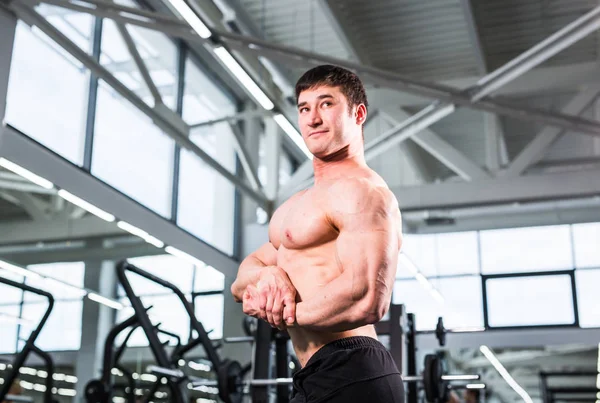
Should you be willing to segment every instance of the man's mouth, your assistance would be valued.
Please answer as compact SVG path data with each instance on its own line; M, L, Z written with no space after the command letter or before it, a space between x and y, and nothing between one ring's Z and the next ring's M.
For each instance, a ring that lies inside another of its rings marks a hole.
M329 130L318 130L320 131L316 131L310 132L308 137L310 137L321 134L325 133Z

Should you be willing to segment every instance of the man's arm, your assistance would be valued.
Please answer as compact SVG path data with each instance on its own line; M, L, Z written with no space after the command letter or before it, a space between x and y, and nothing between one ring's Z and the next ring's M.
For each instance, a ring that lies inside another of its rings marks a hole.
M352 179L332 189L336 205L328 216L331 222L340 232L336 242L336 250L338 263L343 271L341 275L332 281L307 300L298 303L296 307L296 322L298 326L319 331L340 332L379 321L388 310L395 277L398 255L401 246L400 231L400 215L396 201L392 193L383 188L375 188L360 180Z
M239 303L243 301L243 294L249 284L256 285L260 278L261 271L268 266L277 266L277 251L273 245L269 242L263 245L257 250L245 258L240 265L236 279L230 288L235 301Z

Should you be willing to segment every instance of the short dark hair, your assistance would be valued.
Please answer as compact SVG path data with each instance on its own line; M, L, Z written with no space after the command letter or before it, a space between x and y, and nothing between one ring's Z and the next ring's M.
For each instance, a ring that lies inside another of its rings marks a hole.
M297 82L295 87L296 103L301 92L323 85L335 87L339 87L341 91L347 99L350 112L353 107L362 103L368 109L368 102L365 89L361 80L355 73L341 67L332 65L320 65L309 70L303 74Z

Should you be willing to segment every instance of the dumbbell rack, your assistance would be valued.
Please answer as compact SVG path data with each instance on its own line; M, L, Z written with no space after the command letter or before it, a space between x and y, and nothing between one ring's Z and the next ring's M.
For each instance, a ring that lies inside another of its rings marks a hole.
M43 316L38 325L28 338L23 348L15 357L7 376L4 380L4 384L0 388L0 402L5 401L11 386L17 377L20 369L23 366L31 352L38 355L45 362L47 375L45 383L46 388L43 400L44 403L56 403L52 396L53 385L54 365L53 361L50 355L36 346L34 344L46 322L54 306L54 298L50 293L31 286L13 281L0 276L0 282L27 292L32 292L48 299L48 306ZM16 401L12 396L12 400Z

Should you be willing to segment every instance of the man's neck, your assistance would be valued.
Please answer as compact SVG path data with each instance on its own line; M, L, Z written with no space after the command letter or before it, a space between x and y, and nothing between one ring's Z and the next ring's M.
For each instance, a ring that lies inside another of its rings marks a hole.
M313 163L315 184L317 184L321 181L335 179L346 175L350 169L367 166L364 156L364 148L363 150L362 139L360 144L350 144L336 152L323 158L313 158Z

